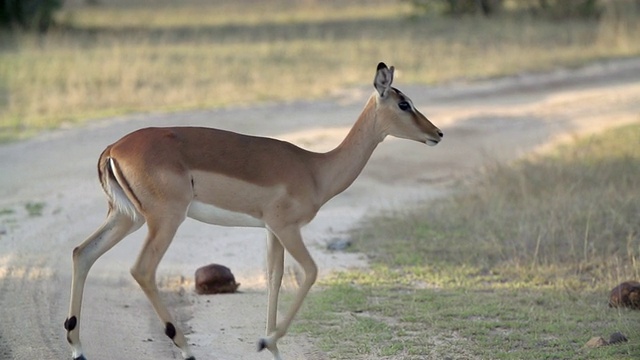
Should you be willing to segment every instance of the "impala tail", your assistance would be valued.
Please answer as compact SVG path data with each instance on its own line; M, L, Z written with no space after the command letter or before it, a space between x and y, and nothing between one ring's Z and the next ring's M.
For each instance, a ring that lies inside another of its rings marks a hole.
M140 203L134 193L126 179L117 164L117 160L109 156L110 146L100 156L98 164L98 170L100 182L103 189L108 198L110 210L126 214L135 222L139 216Z

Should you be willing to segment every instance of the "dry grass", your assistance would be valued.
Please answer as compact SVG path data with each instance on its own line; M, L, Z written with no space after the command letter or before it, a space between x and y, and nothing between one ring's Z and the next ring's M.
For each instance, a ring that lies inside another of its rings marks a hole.
M564 286L568 281L588 282L582 286L609 286L619 281L640 277L640 186L640 125L632 125L582 140L569 146L562 146L552 153L538 156L509 165L491 165L470 184L460 184L456 195L433 204L419 211L378 219L364 229L367 246L378 250L372 255L379 261L390 266L420 266L426 264L473 268L490 275L502 273L506 279L517 281L537 278L538 285Z
M125 112L170 111L270 101L283 101L323 97L342 89L369 83L372 68L380 59L399 67L404 82L430 84L462 78L485 78L526 71L542 71L561 66L577 66L594 60L639 55L640 24L615 18L600 23L575 21L553 22L523 16L487 20L473 17L458 19L431 17L410 18L410 9L404 3L360 1L340 2L298 1L276 2L234 1L212 3L198 0L183 2L155 2L137 1L109 1L98 7L90 7L68 1L59 19L61 26L42 38L21 34L0 36L0 139L16 138L44 129Z

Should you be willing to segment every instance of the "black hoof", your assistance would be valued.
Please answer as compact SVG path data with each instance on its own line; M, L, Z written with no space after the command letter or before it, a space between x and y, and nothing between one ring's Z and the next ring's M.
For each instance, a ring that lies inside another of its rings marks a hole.
M186 359L184 360L196 360L194 356L192 356Z
M73 359L75 360L87 360L84 355L82 355L76 358Z
M260 339L258 343L257 350L259 352L267 348L267 343L266 339Z

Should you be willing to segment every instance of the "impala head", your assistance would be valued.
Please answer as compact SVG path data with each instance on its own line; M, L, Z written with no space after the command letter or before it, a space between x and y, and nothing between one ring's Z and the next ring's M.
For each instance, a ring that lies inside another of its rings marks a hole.
M393 80L394 66L388 68L384 63L379 62L374 80L374 86L377 92L377 112L383 116L379 117L386 123L383 124L387 134L397 137L418 141L433 146L439 143L443 137L443 133L435 126L419 111L414 106L411 100L399 90L391 86Z

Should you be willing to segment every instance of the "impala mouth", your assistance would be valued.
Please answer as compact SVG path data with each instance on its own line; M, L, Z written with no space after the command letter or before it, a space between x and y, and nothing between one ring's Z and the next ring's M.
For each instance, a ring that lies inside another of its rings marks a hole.
M437 131L438 138L431 137L427 138L428 139L424 142L429 146L434 146L438 144L442 139L444 135L442 131L438 130Z

